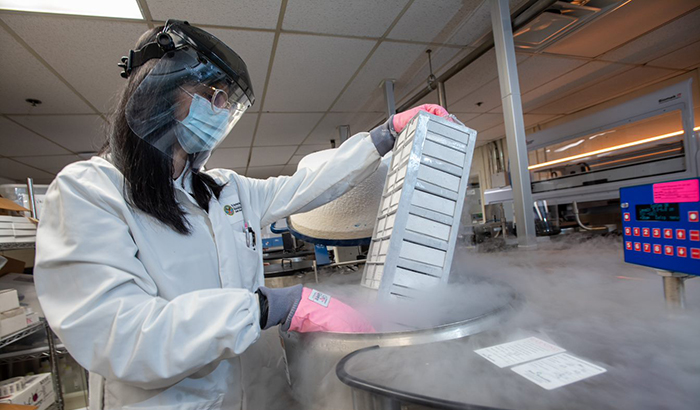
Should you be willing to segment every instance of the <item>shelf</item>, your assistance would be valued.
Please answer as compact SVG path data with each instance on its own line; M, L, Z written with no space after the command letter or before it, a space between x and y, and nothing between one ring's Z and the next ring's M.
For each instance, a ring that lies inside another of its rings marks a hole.
M1 349L17 341L35 333L45 328L43 321L40 321L26 328L19 331L6 336L0 339L0 349Z
M29 360L45 358L49 358L49 350L48 346L42 346L34 348L13 352L3 353L0 354L0 364L7 364ZM56 353L59 357L68 353L63 344L56 344Z
M21 249L34 249L35 247L35 242L22 242L18 243L0 243L0 251L18 250Z

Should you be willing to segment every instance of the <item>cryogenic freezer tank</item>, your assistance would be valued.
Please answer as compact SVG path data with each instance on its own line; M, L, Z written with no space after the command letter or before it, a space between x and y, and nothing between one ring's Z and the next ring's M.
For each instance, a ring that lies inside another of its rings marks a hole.
M293 215L288 218L288 225L295 236L313 243L321 243L337 246L349 246L361 244L369 244L374 226L376 213L392 155L388 154L381 161L376 171L352 189L333 201L307 212ZM298 168L309 168L313 169L323 162L333 151L328 149L307 155L300 161Z
M369 334L313 333L279 332L285 356L287 375L294 397L306 408L330 410L353 410L351 388L340 382L335 373L335 365L346 355L357 350L371 346L392 347L418 345L464 338L479 333L496 326L504 321L522 305L523 300L514 290L505 284L479 279L479 286L463 287L465 296L473 295L475 300L488 287L493 289L494 298L493 303L469 303L441 325L411 330L395 331ZM358 287L358 291L369 291Z

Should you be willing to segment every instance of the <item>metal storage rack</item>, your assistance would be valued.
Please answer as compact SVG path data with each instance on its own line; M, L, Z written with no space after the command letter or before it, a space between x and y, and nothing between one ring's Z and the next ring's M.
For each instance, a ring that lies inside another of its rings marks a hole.
M8 364L45 357L49 358L53 383L56 397L56 403L49 408L49 410L64 410L64 402L61 383L58 368L58 356L63 355L67 353L62 344L56 344L57 338L44 318L41 321L26 328L2 338L0 338L0 350L25 338L38 332L43 329L45 331L47 340L47 346L5 353L0 353L0 364ZM35 248L35 242L21 242L17 243L0 243L0 251L5 251L23 249L31 249ZM32 216L36 219L36 207L34 202L33 179L28 177L27 183L30 200Z
M369 253L361 284L372 289L378 289L380 297L415 297L425 289L447 283L462 210L476 137L476 131L454 122L421 111L412 119L397 139L379 208Z

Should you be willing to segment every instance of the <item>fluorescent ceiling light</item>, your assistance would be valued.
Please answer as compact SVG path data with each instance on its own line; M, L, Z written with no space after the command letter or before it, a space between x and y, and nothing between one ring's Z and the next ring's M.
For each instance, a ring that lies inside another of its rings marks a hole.
M528 167L529 170L538 169L570 161L584 158L589 156L606 153L647 143L682 135L685 131L679 131L657 136L631 142L619 145L572 156L533 165ZM693 128L694 132L700 130L700 126Z
M556 149L555 152L557 153L565 151L569 149L577 146L584 142L584 139L582 139L574 143L569 144L563 147Z
M108 17L119 18L143 19L141 11L136 0L27 0L0 0L0 9L22 11L48 13Z

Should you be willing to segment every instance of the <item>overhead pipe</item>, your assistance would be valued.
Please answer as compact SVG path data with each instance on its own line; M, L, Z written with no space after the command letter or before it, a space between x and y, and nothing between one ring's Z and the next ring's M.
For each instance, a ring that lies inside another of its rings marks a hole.
M455 75L494 47L494 40L491 32L479 46L461 60L447 70L433 81L429 82L427 87L420 91L396 109L396 112L401 112L413 107L419 101L438 88L439 84L443 84ZM528 24L548 8L552 6L558 0L530 0L511 15L513 33Z

